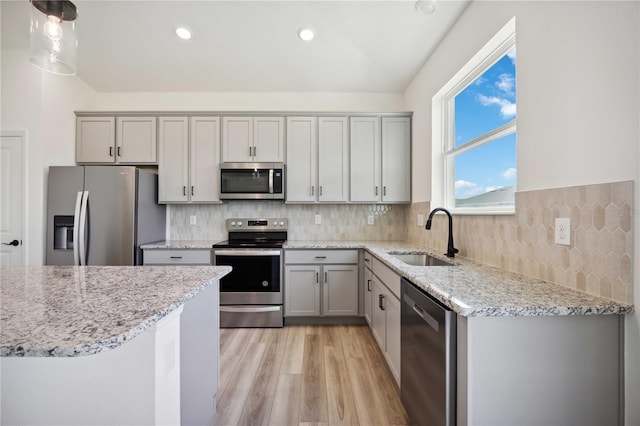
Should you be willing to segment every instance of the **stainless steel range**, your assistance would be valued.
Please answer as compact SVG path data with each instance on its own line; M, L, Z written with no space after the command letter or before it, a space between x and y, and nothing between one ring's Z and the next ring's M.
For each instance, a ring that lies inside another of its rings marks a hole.
M220 280L220 324L221 328L246 327L283 327L283 293L282 288L283 274L282 247L287 238L287 230L288 222L286 218L237 218L227 220L228 240L213 245L213 265L232 265L232 272Z

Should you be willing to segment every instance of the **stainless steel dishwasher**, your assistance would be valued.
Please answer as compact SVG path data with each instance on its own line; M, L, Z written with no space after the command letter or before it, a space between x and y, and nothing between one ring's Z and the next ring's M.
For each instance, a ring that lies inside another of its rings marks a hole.
M413 425L454 426L456 421L456 314L403 278L401 284L401 399Z

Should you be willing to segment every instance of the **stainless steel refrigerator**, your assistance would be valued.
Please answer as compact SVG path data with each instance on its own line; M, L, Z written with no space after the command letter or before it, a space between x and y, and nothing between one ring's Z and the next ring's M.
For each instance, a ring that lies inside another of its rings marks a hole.
M139 245L165 239L166 217L166 206L157 204L157 175L154 171L125 166L79 166L59 167L49 167L48 184L46 265L142 265L142 252Z

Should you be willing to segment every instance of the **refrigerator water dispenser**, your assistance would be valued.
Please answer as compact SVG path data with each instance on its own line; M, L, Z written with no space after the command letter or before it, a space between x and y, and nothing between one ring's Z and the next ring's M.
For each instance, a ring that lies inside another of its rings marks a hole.
M53 240L54 249L65 249L72 250L73 248L74 216L64 215L56 215L54 218L54 242Z

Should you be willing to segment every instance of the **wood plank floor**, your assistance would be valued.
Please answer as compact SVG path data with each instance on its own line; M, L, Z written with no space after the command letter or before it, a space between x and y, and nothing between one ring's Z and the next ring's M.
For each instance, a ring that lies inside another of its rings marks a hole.
M222 329L220 334L221 382L217 398L217 413L214 425L283 425L408 425L407 416L401 403L398 390L368 326L343 325L337 326L318 326L289 326L278 329Z

